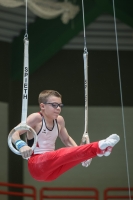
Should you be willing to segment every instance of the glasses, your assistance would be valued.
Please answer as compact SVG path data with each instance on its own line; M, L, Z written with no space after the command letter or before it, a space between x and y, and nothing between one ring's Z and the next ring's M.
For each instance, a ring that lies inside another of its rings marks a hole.
M48 104L52 106L54 108L58 108L58 105L61 109L64 105L62 103L58 104L59 103L45 103L43 104Z

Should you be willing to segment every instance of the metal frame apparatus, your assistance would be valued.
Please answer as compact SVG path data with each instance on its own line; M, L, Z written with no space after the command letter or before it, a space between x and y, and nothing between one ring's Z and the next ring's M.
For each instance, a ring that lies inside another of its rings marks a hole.
M104 200L117 199L126 199L124 200L130 199L129 196L129 192L128 194L129 188L121 187L117 187L119 188L108 188L104 190ZM133 191L133 188L130 188L130 191ZM133 197L133 193L131 197L132 199Z
M28 185L19 184L7 183L0 182L0 195L16 196L20 196L32 198L32 200L36 200L36 191L35 187ZM17 189L19 188L28 189L30 190L30 193L24 192L8 191L8 190L6 191L1 189L1 187L9 187Z
M49 199L89 199L98 200L99 198L99 193L97 189L95 188L86 188L70 187L72 188L66 187L53 187L49 188L43 187L42 189L41 187L40 194L40 200ZM85 194L81 195L82 191ZM51 193L52 193L54 192L54 193L52 196ZM66 194L67 193L69 194ZM76 194L73 194L74 193ZM89 193L91 194L88 194Z

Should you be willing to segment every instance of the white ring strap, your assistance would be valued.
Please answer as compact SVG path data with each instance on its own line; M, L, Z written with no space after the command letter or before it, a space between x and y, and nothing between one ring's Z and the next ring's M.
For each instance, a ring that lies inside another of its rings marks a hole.
M29 53L28 55L29 47L29 41L26 37L24 40L24 59L23 74L23 86L22 101L22 108L21 123L22 123L26 124L27 114L28 98L28 94L29 78Z
M88 52L83 54L84 62L84 81L85 95L85 128L84 132L87 133L88 131Z

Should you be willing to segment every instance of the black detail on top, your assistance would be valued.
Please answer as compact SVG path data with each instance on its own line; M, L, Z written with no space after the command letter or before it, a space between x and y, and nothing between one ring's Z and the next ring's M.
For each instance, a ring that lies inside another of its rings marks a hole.
M52 129L50 129L47 127L45 119L43 118L46 128L50 131L52 131L54 127L54 119L53 121L53 125Z

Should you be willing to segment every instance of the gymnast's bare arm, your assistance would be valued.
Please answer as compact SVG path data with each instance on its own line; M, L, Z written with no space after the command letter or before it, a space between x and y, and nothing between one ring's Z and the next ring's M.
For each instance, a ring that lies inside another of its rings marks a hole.
M59 126L59 136L62 141L63 142L65 146L69 147L73 146L77 146L77 145L74 140L70 137L65 127L65 122L63 118L64 117L59 116L57 119ZM88 159L90 160L87 160L83 162L82 161L82 166L87 167L89 166L92 160L93 159ZM88 142L89 143L90 143L89 139Z
M42 120L42 118L40 114L38 113L34 113L30 115L29 115L27 119L26 124L33 128L37 133L39 127ZM24 146L19 149L19 151L21 154L23 158L27 158L30 157L31 153L32 155L32 151L31 146L30 148L27 144L27 146ZM17 140L21 140L20 135L24 134L26 132L24 131L16 131L12 136L12 143L13 141L14 145ZM33 137L33 136L29 131L27 134L28 139L32 139Z
M57 120L59 127L59 136L62 142L63 142L66 147L77 146L76 142L70 137L67 131L65 126L65 122L62 116L58 116Z

